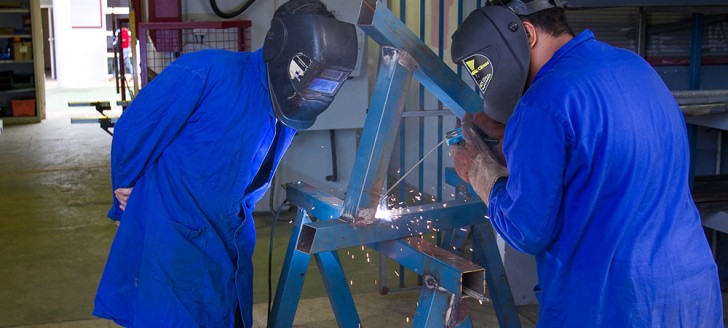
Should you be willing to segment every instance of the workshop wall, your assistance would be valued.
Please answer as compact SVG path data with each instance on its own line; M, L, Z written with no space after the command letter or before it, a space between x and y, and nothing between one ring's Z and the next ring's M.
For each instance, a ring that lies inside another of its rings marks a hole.
M53 0L55 43L55 55L58 86L64 88L87 87L95 86L109 78L106 72L106 40L105 23L103 18L107 9L99 2L97 6L79 6L77 2L65 0Z

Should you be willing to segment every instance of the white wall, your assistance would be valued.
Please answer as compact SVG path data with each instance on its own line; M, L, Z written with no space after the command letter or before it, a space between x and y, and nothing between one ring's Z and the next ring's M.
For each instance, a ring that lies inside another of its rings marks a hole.
M91 28L73 28L72 15L72 1L66 0L52 0L53 4L56 64L58 86L66 88L87 87L94 86L108 78L106 71L107 64L106 59L106 44L105 21L101 17L101 27ZM99 15L99 12L90 12L83 15Z

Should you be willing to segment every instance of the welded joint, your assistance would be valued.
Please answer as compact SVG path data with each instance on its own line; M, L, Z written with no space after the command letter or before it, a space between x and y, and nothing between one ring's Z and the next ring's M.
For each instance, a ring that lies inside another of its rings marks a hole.
M423 274L423 285L425 288L432 289L436 289L440 288L439 284L436 278L431 275L427 274ZM447 290L443 288L442 290L446 291L447 293Z
M392 63L390 62L395 61L401 66L410 72L414 71L418 66L417 62L412 55L409 54L406 50L389 46L383 46L381 52L382 50L382 60L387 63Z
M434 293L440 293L447 296L449 299L449 304L444 314L445 323L445 327L457 327L467 319L469 315L466 305L463 298L450 292L446 288L440 287L436 278L428 274L423 274L423 288L430 289Z
M467 319L468 319L469 315L466 304L462 298L456 295L452 294L450 297L450 302L445 314L445 327L457 327Z

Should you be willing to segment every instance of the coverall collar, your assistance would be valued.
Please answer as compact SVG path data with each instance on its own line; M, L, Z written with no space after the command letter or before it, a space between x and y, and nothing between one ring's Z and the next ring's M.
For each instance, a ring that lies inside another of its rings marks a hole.
M577 47L583 43L595 39L595 37L592 31L588 29L586 29L560 48L554 54L538 72L531 83L535 83L542 75L551 70L552 67L563 57L567 54L573 49Z
M250 62L256 65L251 65L251 69L260 77L260 82L262 86L266 91L266 95L267 93L270 98L270 92L268 84L267 71L267 67L265 62L263 58L263 52L262 47L251 53ZM278 121L273 110L272 106L268 106L268 114L276 119L276 123Z

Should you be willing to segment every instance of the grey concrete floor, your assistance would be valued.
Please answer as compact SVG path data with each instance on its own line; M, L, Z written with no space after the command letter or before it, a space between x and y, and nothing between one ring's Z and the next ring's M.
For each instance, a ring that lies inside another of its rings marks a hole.
M38 124L8 125L0 136L0 327L117 327L112 322L91 317L94 295L116 227L105 215L111 200L108 157L111 139L97 124L70 124L71 117L98 116L92 108L67 108L67 101L113 101L120 99L111 83L88 89L60 89L50 80L47 84L47 118ZM379 277L378 257L372 250L357 247L340 251L343 266L363 325L370 327L410 327L419 294L417 290L379 295L376 281ZM336 327L336 322L314 260L312 261L294 323L295 327ZM268 244L272 221L270 214L256 217L258 240L255 256L255 296L254 317L257 327L265 327L268 297L267 288ZM274 242L273 279L274 289L289 238L292 213L285 213L276 227ZM475 326L497 326L492 304L472 302L468 305ZM524 327L534 327L536 307L523 307L521 321ZM387 276L388 281L394 284L399 280L394 273L396 265L390 261ZM409 273L406 280L407 286L416 286L416 275ZM118 115L121 109L115 108L109 115ZM366 253L371 253L372 261L366 262Z

